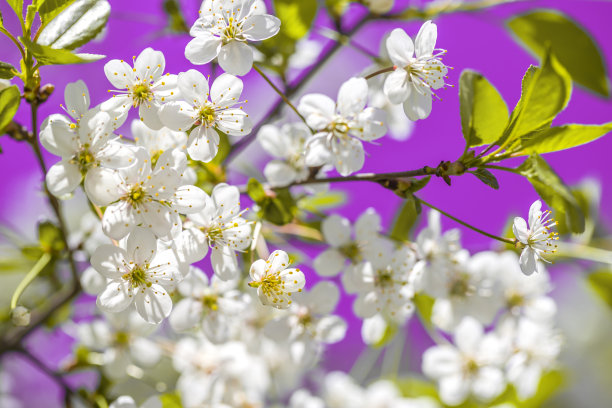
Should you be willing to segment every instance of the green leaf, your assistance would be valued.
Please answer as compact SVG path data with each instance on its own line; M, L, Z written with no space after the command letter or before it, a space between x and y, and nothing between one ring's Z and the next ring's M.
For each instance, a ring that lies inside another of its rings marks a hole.
M55 225L48 221L42 222L38 225L39 242L41 247L44 252L51 253L58 253L65 249L64 242L62 238L62 234L59 228Z
M23 22L23 7L24 3L23 0L7 0L7 2L19 18L21 22L22 20Z
M522 136L534 131L549 127L552 121L560 111L564 109L568 102L571 92L571 81L569 75L556 61L552 55L547 54L541 68L533 67L529 68L523 78L521 97L513 111L508 124L501 139L496 143L501 144L508 140L508 146Z
M554 171L543 158L536 154L526 159L517 169L522 175L526 177L541 197L549 206L555 210L557 217L565 217L568 225L572 232L579 233L583 232L585 227L585 221L583 212L578 202L573 194Z
M38 44L47 46L57 49L63 49L72 50L85 44L95 38L104 28L108 20L110 13L110 5L107 0L80 0L73 3L54 18L49 24L44 27L37 41Z
M351 2L350 0L325 0L325 5L332 17L336 18L342 16Z
M393 239L404 242L409 240L410 232L414 226L418 217L421 212L421 206L419 201L415 200L413 196L409 196L396 213L394 221L389 236Z
M55 49L48 46L38 44L32 42L28 39L21 37L19 39L34 56L39 64L44 65L62 65L86 63L93 62L105 57L106 56L95 54L87 54L83 53L79 54L72 53L71 51L60 49Z
M417 293L413 299L413 302L419 314L425 323L429 325L431 324L431 320L435 299L426 294L422 293Z
M537 10L507 20L507 26L523 45L541 59L545 56L547 47L550 47L553 53L560 63L568 72L575 82L605 97L609 96L610 92L605 64L598 46L587 31L569 17L555 10Z
M273 0L276 16L282 21L281 29L286 36L294 40L299 40L308 33L316 15L318 7L316 1L275 0Z
M161 402L161 408L181 408L183 407L182 403L181 398L177 391L176 391L172 393L168 393L160 395L159 398Z
M297 204L300 209L315 213L340 206L346 201L346 194L341 191L327 191L325 192L306 196L300 199Z
M612 122L600 125L592 125L572 124L550 128L528 134L521 138L521 154L531 154L536 153L540 154L563 150L582 145L593 141L609 133L612 129Z
M29 33L33 24L36 15L37 9L36 11L36 6L32 4L31 4L26 7L26 14L25 25L28 32Z
M253 178L250 178L247 184L247 193L254 202L259 204L264 201L267 197L264 189L262 184L257 180Z
M265 219L276 225L284 225L290 223L295 217L297 211L297 207L295 201L291 195L288 188L275 190L276 197L268 197L260 204L261 208L260 215Z
M3 62L0 61L0 79L10 79L14 77L17 71L11 64Z
M48 23L53 20L58 14L76 0L34 0L33 3L37 9L43 25Z
M424 380L416 377L406 377L397 379L396 384L401 393L403 397L412 398L430 397L438 400L438 395L436 387L433 383Z
M590 286L595 292L596 294L600 296L607 305L612 308L612 271L608 270L598 270L588 275L588 282Z
M10 124L18 109L20 103L21 97L20 91L16 85L14 85L0 91L0 135L3 134L3 130Z
M499 184L496 178L491 172L486 169L482 168L478 168L477 170L469 172L473 174L484 183L493 188L494 189L498 190L499 188Z
M180 4L178 0L164 0L163 4L163 8L168 18L167 29L172 32L181 33L189 32L189 27L187 24L181 8Z
M509 113L505 102L495 87L483 76L479 73L467 70L461 73L459 94L460 100L460 109L462 128L463 134L468 148L492 143L498 140L502 134L508 121Z

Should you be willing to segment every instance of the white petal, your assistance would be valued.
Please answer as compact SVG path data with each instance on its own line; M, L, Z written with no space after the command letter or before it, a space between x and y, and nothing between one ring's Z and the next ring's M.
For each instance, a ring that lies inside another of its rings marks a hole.
M506 386L506 382L504 378L504 375L500 369L488 366L490 367L481 367L477 375L472 384L472 393L478 398L483 401L491 401L505 390Z
M169 322L174 331L181 332L194 328L199 324L202 318L203 307L201 302L191 298L187 298L178 302L173 309L169 318Z
M198 187L191 185L183 185L176 190L173 200L173 207L178 210L182 214L191 214L203 210L206 202L206 193Z
M230 41L229 43L222 46L219 52L218 58L219 64L223 70L230 74L242 76L246 74L251 70L253 63L253 52L247 44L239 41Z
M304 294L307 295L307 305L312 313L324 315L329 314L334 310L340 298L340 291L335 283L328 281L320 281L308 292Z
M162 351L158 345L152 340L142 337L138 337L133 339L129 346L130 355L136 364L143 367L152 367L158 363L162 356Z
M540 200L536 200L530 207L529 212L529 225L532 229L538 222L538 220L541 215L542 214L541 209L542 204Z
M80 184L82 177L79 167L67 160L63 160L50 167L46 175L46 183L49 190L54 196L59 197L69 194Z
M129 260L134 262L137 265L143 266L150 263L155 256L157 248L157 241L154 234L147 229L138 227L131 232L127 240L126 252Z
M244 37L252 41L259 41L267 39L277 34L280 28L281 22L278 18L267 14L261 15L250 15L243 23L242 29Z
M184 102L168 102L162 106L159 112L161 122L167 127L176 131L187 131L195 122L197 118L192 106Z
M112 60L105 64L104 69L105 74L107 78L115 88L120 89L125 89L135 82L135 78L134 73L132 69L126 62L118 60Z
M202 33L190 41L185 48L185 56L192 64L199 65L207 64L215 58L219 53L223 41L218 37L212 36L210 33L206 34Z
M250 268L250 273L249 271L250 276L253 281L259 281L263 279L265 277L266 273L267 265L265 260L261 259L259 259L252 264Z
M224 73L216 78L212 85L210 93L211 101L217 106L221 108L226 109L232 106L238 102L243 89L243 84L242 80L231 74Z
M106 277L99 273L94 267L89 267L84 270L79 279L84 292L91 295L97 295L105 289L107 285L107 281Z
M515 236L521 243L526 244L528 243L528 239L529 233L526 221L520 217L515 217L513 225L513 232Z
M387 38L386 45L389 56L394 64L399 67L403 67L409 64L413 56L414 50L414 45L411 39L402 28L395 28Z
M461 372L463 365L462 358L459 352L453 347L449 345L433 346L426 350L422 359L422 370L424 374L433 379L438 379L456 374Z
M283 281L284 287L284 291L290 293L296 292L304 288L305 282L305 275L299 269L293 268L282 270L279 275Z
M227 246L222 246L220 247L216 246L212 248L211 258L211 262L215 273L221 280L226 281L236 279L240 272L235 252Z
M126 202L122 201L111 205L106 208L102 221L102 228L104 233L111 238L117 240L124 237L135 227L137 223L130 205Z
M364 141L372 141L384 136L386 134L387 130L385 123L386 121L386 112L381 109L377 109L370 107L364 110L357 116L356 121L358 125L358 129L354 130L351 130L351 134Z
M134 62L134 66L138 75L141 80L145 79L152 82L157 81L162 75L165 68L165 59L163 53L160 51L156 51L149 47L141 52Z
M190 104L195 106L202 105L208 100L209 90L209 86L208 81L204 75L198 71L193 69L191 69L186 72L182 72L178 74L177 85L183 99L187 101Z
M110 282L104 291L98 295L97 302L98 307L105 311L115 313L125 310L132 302L133 298L131 289L127 281L123 281L121 282Z
M172 301L166 290L160 285L153 284L152 286L142 289L141 287L135 297L135 305L138 312L143 319L150 323L160 323L165 318L170 315L172 308Z
M297 110L305 117L307 122L310 127L316 130L324 128L333 121L333 117L335 113L335 102L327 96L322 94L307 94L301 98Z
M327 243L336 248L349 244L351 239L351 228L349 220L336 214L333 214L325 219L322 223L321 227L323 235Z
M199 126L193 130L189 137L187 150L190 156L193 160L197 160L205 162L209 162L213 160L217 154L219 149L220 138L215 129L203 126Z
M280 272L289 267L289 263L290 264L288 255L285 251L279 250L275 250L268 258L267 262L268 266L268 274L272 274Z
M520 256L519 262L521 269L524 274L528 276L534 273L537 269L537 256L534 250L530 246L526 246L523 250Z
M317 256L313 261L313 265L318 275L325 277L332 277L337 275L344 267L346 262L346 258L337 250L334 248L329 248Z
M361 241L365 241L369 240L378 233L381 229L381 217L374 208L369 208L363 213L362 213L356 221L354 226L356 238Z
M66 104L66 109L73 118L78 119L89 110L90 100L88 88L82 80L78 80L67 84L64 92L64 96Z
M71 122L66 116L59 114L52 114L43 122L39 136L41 143L47 150L55 155L65 157L72 157L79 147L78 140L78 136L75 130L71 128Z
M225 183L218 183L213 189L212 194L212 198L216 207L219 208L223 207L227 212L240 204L240 193L237 187L229 185Z
M96 249L91 258L91 265L97 271L104 276L110 279L120 279L127 271L128 262L126 251L113 245L102 245Z
M342 84L339 90L338 95L337 107L338 113L344 117L354 116L360 113L365 107L368 95L368 85L365 78L352 78Z
M404 103L404 110L406 114L410 120L414 121L427 118L431 112L432 106L432 95L428 92L422 94L413 88L410 94L408 99Z
M345 336L347 328L347 324L345 320L338 316L332 315L334 316L326 316L322 318L318 323L316 328L317 334L317 338L321 341L328 344L336 343L342 340Z
M239 109L225 109L218 114L216 123L219 129L231 136L242 136L250 133L252 129L252 123L247 113Z
M384 93L392 104L400 104L407 100L410 95L412 88L411 84L408 81L408 74L406 70L400 67L388 75L385 80L383 90Z
M139 107L139 112L140 118L150 129L155 130L159 130L164 126L160 119L159 111L160 107L157 103L151 102L144 102Z
M362 325L361 332L362 338L365 344L370 345L378 343L383 337L386 331L388 326L386 320L379 314L374 315L374 316L364 319Z
M188 264L197 262L203 259L208 252L209 247L208 245L208 241L205 234L198 229L190 228L182 231L173 241L177 257L179 261Z
M362 318L369 318L373 316L377 313L376 295L374 292L370 292L364 295L361 292L353 304L353 310L356 315Z
M437 38L437 26L430 21L426 21L421 27L415 39L416 53L417 57L432 55L435 45Z
M458 349L465 353L471 354L477 352L484 334L483 326L475 319L469 316L463 319L459 325L458 325L454 335L455 344L457 345Z
M336 142L335 153L336 151L335 164L336 170L343 176L347 176L354 172L361 170L365 161L365 154L362 143L360 140L353 138L335 141Z
M469 382L464 379L462 374L459 373L454 375L443 377L440 381L439 385L440 391L439 389L440 398L446 405L458 405L465 401L469 393Z
M118 187L121 185L122 181L118 173L114 170L101 167L89 169L86 176L84 185L87 196L95 205L102 206L106 206L120 198L121 192Z
M137 406L133 398L129 396L119 396L110 406L109 408L137 408Z
M276 187L281 187L286 186L296 180L298 175L294 168L289 165L283 161L278 160L274 160L268 163L267 163L264 169L264 174L271 186Z

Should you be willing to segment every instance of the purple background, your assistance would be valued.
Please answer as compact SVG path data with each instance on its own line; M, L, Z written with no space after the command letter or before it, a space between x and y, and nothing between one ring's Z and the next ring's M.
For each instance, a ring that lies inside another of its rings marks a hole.
M514 41L503 28L504 18L535 7L556 8L571 16L590 32L599 45L607 66L612 66L612 48L610 22L612 2L553 0L526 2L501 6L484 12L455 14L441 17L435 21L438 25L438 47L449 50L443 61L456 69L450 72L448 82L456 85L461 71L467 68L479 70L498 88L511 110L520 96L520 82L525 70L536 61ZM108 58L92 64L41 68L43 83L53 83L57 90L40 109L40 121L51 113L61 112L59 105L64 102L63 89L68 82L83 79L89 87L93 105L106 100L110 86L103 73L103 65L111 58L128 60L147 46L165 52L166 72L177 73L194 67L184 58L184 47L190 38L186 35L169 35L162 32L165 22L160 1L111 1L112 10L105 39L85 45L82 52L106 54ZM448 87L437 94L444 100L435 102L429 119L417 123L410 139L401 143L385 137L379 146L366 145L368 155L363 172L392 172L437 165L442 160L454 160L460 156L464 147L459 114L458 87ZM497 192L469 175L454 178L451 188L439 179L433 179L421 194L423 198L456 216L489 232L500 234L510 214L526 215L527 208L538 197L527 181L514 174L496 172L501 188ZM0 157L0 193L3 199L0 203L0 221L34 238L35 221L45 211L40 193L40 173L28 146L3 136L0 140L4 152ZM612 137L606 137L591 144L567 151L547 155L546 159L569 185L590 177L600 180L603 186L601 208L603 220L611 221L612 189L608 180ZM401 199L373 183L343 183L333 186L347 191L349 199L339 211L353 221L368 207L373 206L382 214L383 225L389 226ZM345 46L307 87L307 92L322 92L334 98L341 83L369 66L368 58ZM555 124L574 123L598 124L612 120L612 103L575 86L568 108L560 114ZM362 348L359 320L352 317L350 298L344 298L340 311L350 321L346 340L330 349L326 363L328 367L349 370ZM250 100L244 108L257 123L277 97L255 71L246 76L243 98ZM372 22L354 37L356 42L377 54L381 37L395 27L402 27L412 36L416 35L421 22ZM55 332L50 339L33 339L50 365L55 365L68 350L67 338ZM30 375L31 370L7 360L5 367L19 379L21 393L50 382L39 375ZM410 340L415 352L410 366L417 371L420 365L418 350L430 344L414 319L410 326ZM492 248L491 240L462 227L464 245L472 252ZM5 37L0 37L2 60L17 65L19 58L16 49ZM5 25L12 32L16 31L16 19L3 1L0 7ZM195 19L198 2L183 0L190 25ZM15 119L29 127L29 111L23 103ZM317 17L317 25L330 25L322 10ZM361 6L352 6L351 19L363 12ZM265 156L254 143L247 153L259 152L263 163ZM315 256L323 246L305 249L307 254ZM444 228L458 227L452 221L443 219ZM44 154L48 164L58 161L55 156ZM312 38L328 42L315 33ZM242 182L245 177L237 176L233 181ZM196 67L207 74L208 67ZM40 406L33 400L29 400L30 406ZM409 2L398 0L400 7ZM123 132L129 132L129 126L124 126Z

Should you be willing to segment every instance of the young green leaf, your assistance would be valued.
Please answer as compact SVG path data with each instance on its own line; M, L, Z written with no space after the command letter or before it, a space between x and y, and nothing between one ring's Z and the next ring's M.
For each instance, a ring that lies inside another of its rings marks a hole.
M20 21L23 21L23 11L24 1L22 0L7 0L7 2L13 10L18 17L19 17Z
M612 122L600 125L590 125L572 124L550 128L534 132L521 137L521 144L522 148L520 152L527 155L535 153L539 154L558 151L582 145L593 141L609 133L612 129Z
M513 111L508 124L501 139L496 143L509 145L522 136L534 131L549 127L556 115L565 108L569 100L571 92L571 79L563 67L557 61L549 52L545 57L541 68L531 66L523 77L521 97Z
M346 202L346 194L341 191L328 191L324 192L305 196L299 200L297 204L300 209L307 211L316 213L325 210L337 207Z
M51 21L75 0L34 0L33 3L36 7L40 16L43 26Z
M61 65L87 63L96 61L106 56L95 54L87 54L83 53L75 54L70 51L61 49L55 49L48 46L38 44L33 42L26 38L20 37L19 39L34 56L40 65Z
M404 242L408 240L412 229L416 223L418 216L421 212L421 206L419 201L415 200L411 194L404 202L396 213L389 236L393 239Z
M20 103L21 95L19 90L17 86L13 85L0 91L0 135L3 134L3 131L6 127L12 120L17 111Z
M276 16L282 21L281 30L288 38L295 40L299 40L307 34L315 18L318 7L316 1L273 0L274 8Z
M252 200L256 203L260 203L265 200L267 196L266 197L265 191L262 185L259 181L254 178L249 178L247 185L247 193Z
M484 183L493 188L494 189L498 190L499 188L499 184L496 178L491 172L486 169L482 168L478 168L477 170L470 172L473 174Z
M608 270L598 270L588 275L588 282L597 295L599 295L602 299L608 306L612 308L612 272Z
M508 109L503 99L495 87L483 76L479 73L470 70L466 70L462 72L459 83L460 111L463 134L468 148L492 143L498 140L502 134L507 123L509 115Z
M63 49L72 50L85 44L97 36L103 29L107 22L110 14L110 5L107 0L77 0L59 14L48 24L43 29L36 43L58 49Z
M598 46L587 31L577 23L567 16L555 10L537 10L507 20L507 26L515 35L525 47L541 59L545 56L547 47L550 47L553 53L560 63L568 72L575 82L605 97L609 96L610 92L605 65Z
M11 64L3 62L0 61L0 79L10 79L14 77L17 71Z
M528 179L537 192L546 203L556 211L559 217L564 216L572 232L576 233L580 233L584 231L585 225L584 215L577 200L569 189L543 158L535 154L525 160L518 168L519 172Z

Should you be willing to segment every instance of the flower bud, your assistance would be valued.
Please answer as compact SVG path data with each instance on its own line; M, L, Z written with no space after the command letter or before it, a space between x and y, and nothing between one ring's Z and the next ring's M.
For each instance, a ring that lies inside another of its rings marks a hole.
M30 323L30 317L31 319L30 311L26 307L20 306L16 306L11 312L11 318L13 323L17 326L28 326Z
M370 9L370 11L376 14L384 14L390 11L394 4L394 0L365 0L364 2L366 6Z

